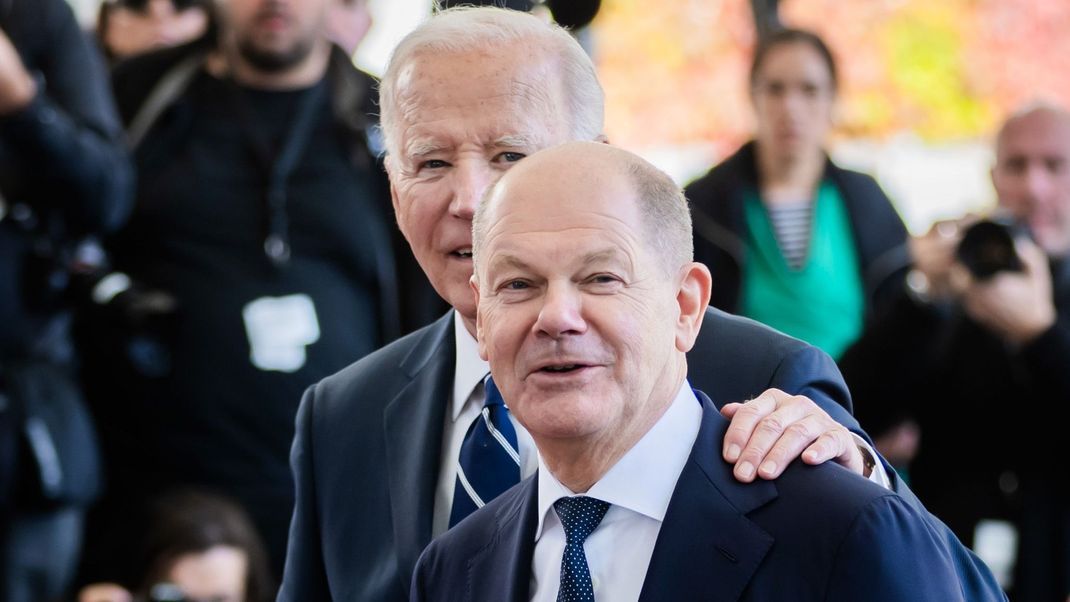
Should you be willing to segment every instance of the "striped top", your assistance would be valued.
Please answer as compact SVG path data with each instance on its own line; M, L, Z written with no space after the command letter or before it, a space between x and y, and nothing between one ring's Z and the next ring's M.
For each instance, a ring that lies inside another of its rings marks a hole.
M770 223L773 229L775 238L787 265L794 270L800 270L805 263L809 252L813 211L813 203L809 200L799 202L781 203L766 206Z

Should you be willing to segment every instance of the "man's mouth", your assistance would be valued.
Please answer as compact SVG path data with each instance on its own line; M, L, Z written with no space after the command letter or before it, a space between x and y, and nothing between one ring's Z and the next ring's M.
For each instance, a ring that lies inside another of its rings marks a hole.
M469 246L465 248L457 249L451 253L451 255L462 259L472 259L472 250Z
M539 369L538 372L556 374L574 372L590 366L586 364L570 363L568 364L558 364L546 366Z

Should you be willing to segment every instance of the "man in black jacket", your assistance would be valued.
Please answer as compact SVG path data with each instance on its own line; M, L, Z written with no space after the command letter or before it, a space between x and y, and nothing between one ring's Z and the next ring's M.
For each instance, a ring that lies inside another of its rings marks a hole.
M993 541L997 547L1014 548L1013 541L991 539L990 533L1018 533L1017 566L992 567L1013 585L1014 596L1024 600L1063 600L1070 592L1069 480L1057 426L1035 417L1060 411L1070 399L1070 193L1070 114L1060 108L1036 105L1010 117L999 132L992 178L1001 209L1024 224L1033 238L1016 241L1021 268L1001 271L989 277L971 275L955 254L969 221L937 224L927 235L910 241L914 268L907 280L911 287L844 356L840 365L855 397L860 420L881 440L892 441L906 419L916 421L922 432L920 447L909 468L913 488L932 512L947 522L963 541L982 550Z
M79 238L118 227L128 211L131 171L121 144L119 123L107 88L104 64L79 28L69 6L62 0L1 0L0 5L0 599L16 602L50 599L62 593L70 579L80 542L83 509L99 487L92 430L68 372L70 354L64 298L67 274L65 257Z

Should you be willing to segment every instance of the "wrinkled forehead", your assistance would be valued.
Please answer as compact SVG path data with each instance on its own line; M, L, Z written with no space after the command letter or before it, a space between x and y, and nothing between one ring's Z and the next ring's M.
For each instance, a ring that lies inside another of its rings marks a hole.
M519 136L544 139L547 144L554 143L566 120L560 82L555 63L548 58L531 59L522 53L508 54L488 49L476 51L416 54L400 72L394 92L397 134L402 153L416 138L439 137L487 142L508 136Z

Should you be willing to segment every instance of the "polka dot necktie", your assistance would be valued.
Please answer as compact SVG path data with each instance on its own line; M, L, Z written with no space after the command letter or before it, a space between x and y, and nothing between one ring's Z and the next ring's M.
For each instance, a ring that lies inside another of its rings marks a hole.
M480 415L476 417L466 434L460 450L453 502L449 524L451 528L470 514L520 481L520 467L516 432L509 419L509 413L501 394L491 378L487 377L485 384L485 403Z
M566 543L562 559L560 585L556 602L592 602L595 600L590 572L583 546L586 539L598 527L609 507L609 503L586 496L561 498L553 504L563 526L566 536Z

